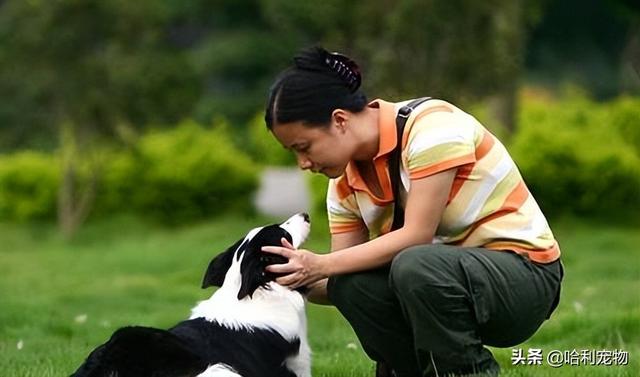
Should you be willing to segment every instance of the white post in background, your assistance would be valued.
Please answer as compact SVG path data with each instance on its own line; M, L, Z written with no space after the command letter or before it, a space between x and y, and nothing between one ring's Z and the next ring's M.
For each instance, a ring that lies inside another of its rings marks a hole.
M305 173L296 167L268 167L263 170L260 180L260 186L254 198L254 205L259 212L266 215L278 217L286 217L298 212L308 212L310 208L310 195Z

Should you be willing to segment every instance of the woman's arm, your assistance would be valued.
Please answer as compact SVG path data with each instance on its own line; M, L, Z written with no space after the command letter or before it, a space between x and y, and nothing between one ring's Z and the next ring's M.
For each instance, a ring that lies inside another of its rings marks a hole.
M411 246L428 243L432 241L448 200L457 169L452 169L416 180L412 180L405 211L405 223L403 227L367 242L323 255L316 254L302 249L295 251L280 247L264 247L264 251L281 255L289 259L289 263L278 265L270 265L267 270L277 273L289 273L288 275L278 278L276 282L294 288L312 283L330 276L372 269L382 266L390 262L397 253Z

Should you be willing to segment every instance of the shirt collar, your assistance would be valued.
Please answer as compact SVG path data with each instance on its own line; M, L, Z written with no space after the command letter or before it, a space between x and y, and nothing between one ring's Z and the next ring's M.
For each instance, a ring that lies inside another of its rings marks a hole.
M379 99L376 99L367 105L374 108L379 108L379 119L378 123L379 133L379 149L377 154L374 158L374 160L380 157L388 154L393 151L397 144L397 130L395 122L396 114L396 104Z

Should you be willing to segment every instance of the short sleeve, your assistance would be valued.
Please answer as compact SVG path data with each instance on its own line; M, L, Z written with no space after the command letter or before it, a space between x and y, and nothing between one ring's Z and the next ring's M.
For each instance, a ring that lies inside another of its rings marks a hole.
M354 193L347 184L346 179L342 178L332 179L329 181L327 197L327 210L331 234L343 233L360 230L365 227Z
M417 118L406 132L406 144L403 150L403 154L410 179L417 179L425 177L453 168L475 162L475 127L466 114L449 111L437 111L422 117L418 114Z

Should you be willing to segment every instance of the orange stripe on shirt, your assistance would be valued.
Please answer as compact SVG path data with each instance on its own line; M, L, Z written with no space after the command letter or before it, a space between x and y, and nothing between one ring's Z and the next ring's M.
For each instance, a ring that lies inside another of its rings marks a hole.
M489 132L485 130L481 143L477 146L475 151L476 161L478 161L488 154L491 149L495 144L495 140L493 136Z
M456 245L461 245L472 235L475 230L484 224L498 218L517 211L524 203L529 196L529 192L522 180L512 191L505 200L502 206L498 210L474 223L464 238L453 243Z
M470 175L476 164L472 163L459 167L451 188L447 203L448 204L454 199Z
M491 134L487 131L485 131L481 143L475 148L475 163L462 166L459 169L452 185L447 204L451 202L456 196L468 178L475 167L477 162L487 155L493 146L495 141Z
M485 245L488 249L504 251L507 250L513 251L528 258L532 261L543 264L551 263L559 259L561 254L560 249L556 242L551 248L543 250L535 249L527 249L514 244L501 242L496 242Z
M500 210L518 210L524 203L526 201L530 194L526 186L522 180L518 184L505 200Z
M469 154L464 156L463 156L431 165L425 168L419 169L414 170L410 172L410 179L420 179L452 168L457 167L471 163L475 162L475 158L474 154Z
M356 231L360 231L360 230L364 229L364 225L360 222L353 222L351 223L345 223L339 224L335 223L331 224L330 229L330 233L333 234L344 233Z

